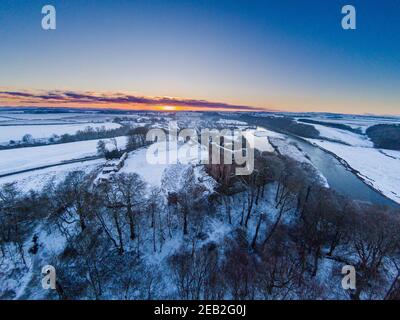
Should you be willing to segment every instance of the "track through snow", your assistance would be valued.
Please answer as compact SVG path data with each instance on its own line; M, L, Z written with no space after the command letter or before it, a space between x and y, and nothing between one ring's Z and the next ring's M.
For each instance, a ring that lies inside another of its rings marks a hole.
M37 168L59 164L63 162L97 156L97 144L99 140L109 140L107 139L98 139L96 140L91 140L44 146L13 149L0 151L0 175L3 175ZM119 148L124 148L126 144L126 136L121 136L116 138L117 142Z

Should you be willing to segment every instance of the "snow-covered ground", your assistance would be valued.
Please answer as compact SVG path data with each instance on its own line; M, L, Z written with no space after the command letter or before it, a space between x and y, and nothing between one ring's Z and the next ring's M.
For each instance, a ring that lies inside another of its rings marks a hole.
M0 126L0 144L8 144L10 140L20 141L25 134L29 134L33 136L34 139L43 139L52 137L53 135L74 134L79 130L83 130L89 127L95 129L101 129L103 128L107 130L119 128L120 124L109 122L103 123L77 123L54 125L26 125L4 126Z
M174 143L169 144L163 141L155 143L148 148L144 148L131 152L123 167L120 172L126 172L124 173L134 172L140 175L148 183L153 186L160 187L163 173L168 166L179 163L184 164L196 164L209 155L208 154L205 148L194 142L190 141L184 144L181 143L178 145ZM167 161L162 161L164 159Z
M58 183L64 180L68 173L75 171L83 171L87 173L91 172L91 171L101 167L105 163L105 159L97 159L93 160L62 165L38 170L17 174L0 178L0 187L5 184L10 183L15 183L17 188L24 193L31 191L29 190L39 191L47 184L52 181L55 183Z
M55 113L34 113L12 112L5 112L0 110L0 125L20 125L59 124L84 123L90 124L91 123L99 123L110 122L121 115L115 114L99 113L94 111L92 112L83 112L81 113L77 112ZM151 118L135 114L124 114L123 119L129 119L140 122L145 119L149 120Z
M322 125L312 124L319 132L321 137L324 138L337 141L341 143L350 145L355 146L369 147L373 147L373 143L366 135L362 135L351 132L350 131L333 128Z
M236 120L228 119L221 119L217 121L217 124L228 125L232 125L245 126L249 125L245 122Z
M247 130L244 134L245 138L248 140L249 144L252 148L255 148L262 152L266 151L267 152L274 152L274 148L271 144L268 138L277 137L283 138L283 135L264 129L259 129L257 130Z
M89 140L87 141L82 141L69 143L35 147L13 149L0 151L0 175L31 169L43 166L57 164L65 161L94 156L97 154L97 144L99 140ZM126 143L126 137L122 136L116 138L117 142L119 148L124 148ZM106 141L108 139L101 139Z
M324 149L333 153L345 161L346 161L349 166L358 172L357 175L367 183L389 198L400 204L400 151L386 150L357 146L351 146L322 140L308 139L312 143L319 146Z
M28 120L59 120L68 118L81 117L86 117L92 114L90 113L79 113L75 112L55 113L28 113L16 111L9 111L7 112L0 112L0 121L4 119Z
M161 179L163 171L169 166L166 164L150 164L146 158L147 148L141 148L141 149L131 152L126 160L124 165L120 172L123 173L136 173L140 175L146 182L153 186L161 187Z

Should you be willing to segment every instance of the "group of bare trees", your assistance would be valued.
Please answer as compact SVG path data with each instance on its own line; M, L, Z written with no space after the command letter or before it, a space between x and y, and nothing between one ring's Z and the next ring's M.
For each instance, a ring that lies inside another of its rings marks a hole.
M127 150L130 151L137 149L144 146L149 143L146 139L146 135L148 130L148 128L144 127L138 127L131 129L128 133Z
M13 261L14 265L19 266L21 262L24 268L27 266L24 247L24 243L30 240L28 238L38 223L46 214L46 208L43 204L45 201L46 196L33 193L21 194L14 184L5 184L0 190L0 267L7 259ZM31 244L36 247L35 241Z
M149 186L136 174L117 174L108 183L104 183L94 187L93 182L94 178L81 172L70 173L63 182L52 187L52 223L58 226L66 236L69 243L65 265L70 265L72 261L84 259L80 266L86 266L89 277L80 280L86 283L95 298L101 298L105 282L103 274L107 275L111 272L106 267L104 262L99 264L93 261L93 257L98 256L98 261L112 260L111 265L120 261L131 265L135 259L135 269L143 267L140 261L143 256L155 254L161 252L166 241L174 241L181 239L189 245L191 253L198 257L197 244L202 228L202 223L207 213L208 206L204 186L198 183L193 166L177 166L178 180L175 176L165 177L169 182L175 185L174 194L167 198L159 188ZM148 295L153 295L151 287L155 284L153 276L157 273L153 271L142 277L146 282ZM126 274L130 270L122 270L120 277L115 283L128 281L130 286L140 280L127 281ZM63 288L64 295L68 294L68 289ZM166 201L172 197L176 201ZM72 225L80 227L71 229ZM60 279L59 286L63 286ZM85 208L84 213L80 208ZM71 280L65 280L67 284Z
M62 269L65 275L59 281L59 286L63 288L64 296L76 297L80 295L75 289L80 287L84 290L88 290L91 297L98 299L103 298L105 294L120 293L122 286L125 293L121 298L133 298L132 292L138 291L138 286L146 286L145 280L152 279L151 275L143 271L136 271L143 267L140 263L141 254L146 252L151 246L154 250L159 250L163 243L164 225L160 213L162 202L159 197L160 193L152 189L150 198L144 196L148 186L136 173L118 174L109 182L94 186L92 177L81 172L74 172L69 174L63 182L53 187L53 197L51 215L52 223L58 226L68 240L68 245L61 258L56 261L58 267ZM74 286L71 282L74 273L80 275L75 278L79 283ZM80 225L78 231L73 225ZM82 278L81 273L87 275ZM72 293L68 290L73 287Z
M223 299L225 290L221 276L222 270L221 270L219 254L215 247L211 246L206 246L194 251L181 250L175 254L170 258L170 264L173 274L172 283L177 289L177 294L179 299Z

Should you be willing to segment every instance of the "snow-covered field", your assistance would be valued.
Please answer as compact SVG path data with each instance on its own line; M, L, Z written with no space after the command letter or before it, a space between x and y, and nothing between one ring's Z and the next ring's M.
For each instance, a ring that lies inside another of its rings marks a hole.
M260 129L256 130L247 130L244 135L247 140L248 140L249 144L252 148L255 148L262 152L266 151L267 152L274 152L274 148L271 144L269 140L271 138L275 137L279 138L283 138L284 136L278 133L264 129Z
M86 123L89 125L92 123L100 123L111 122L120 115L117 114L112 114L92 112L84 112L80 113L76 112L58 113L34 113L12 112L5 112L0 110L0 125L32 125L59 124ZM126 114L122 116L128 119L137 120L144 117L142 117L136 114Z
M62 165L28 172L13 175L0 178L0 187L5 184L10 183L15 183L17 188L24 193L31 191L29 190L40 191L44 187L50 182L58 183L62 181L66 177L69 172L76 171L83 171L86 173L92 172L91 171L101 167L105 163L105 159L97 159L93 160Z
M169 166L166 164L149 164L146 158L147 148L142 148L130 153L127 159L126 159L124 167L119 171L122 173L136 173L140 175L146 182L153 186L161 187L161 178L163 171Z
M89 140L87 141L82 141L69 143L35 147L13 149L0 151L0 175L16 172L23 170L31 169L43 166L57 164L65 161L95 156L97 152L97 144L99 140ZM126 143L126 137L122 136L116 138L119 148L124 148Z
M25 134L29 134L33 136L34 139L43 139L52 137L53 135L74 134L79 130L83 130L89 127L95 129L101 129L103 128L107 130L119 128L121 125L116 123L108 122L102 123L74 123L70 124L50 125L26 125L4 126L0 126L0 144L8 144L10 140L20 141Z
M373 144L367 136L358 134L348 131L329 127L322 125L312 124L319 132L321 137L324 138L337 141L341 143L350 145L355 146L369 147L373 147Z
M228 119L221 119L217 121L217 124L228 125L247 126L248 124L245 122L236 120Z
M79 113L75 112L59 113L27 113L15 111L13 112L0 112L0 121L3 121L4 119L25 120L58 120L70 118L82 117L86 117L92 114L90 113Z
M143 121L147 121L153 119L161 118L159 114L155 113L125 113L121 114L115 113L105 113L96 111L76 112L59 112L61 113L51 112L47 113L41 112L33 113L35 112L11 111L4 111L0 109L0 122L12 120L17 121L47 121L82 122L104 122L111 121L117 117L121 117L134 120ZM164 118L169 115L163 115L162 118Z

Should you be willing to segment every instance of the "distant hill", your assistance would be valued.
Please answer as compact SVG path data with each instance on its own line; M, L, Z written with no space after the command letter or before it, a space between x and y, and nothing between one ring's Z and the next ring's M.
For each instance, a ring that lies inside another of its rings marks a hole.
M400 150L400 125L392 124L380 124L369 127L366 131L366 133L373 142L375 147L378 148L397 150Z
M361 133L361 130L359 129L355 129L347 125L340 123L334 123L322 121L320 121L309 119L298 119L299 122L303 122L306 123L323 125L329 127L345 130L359 134Z

